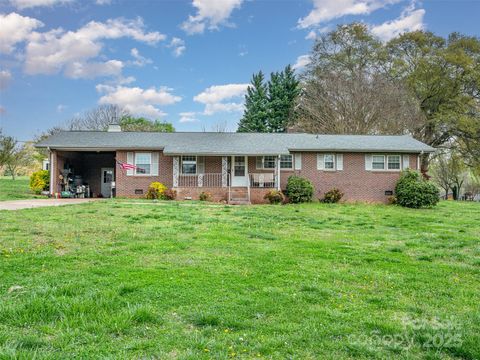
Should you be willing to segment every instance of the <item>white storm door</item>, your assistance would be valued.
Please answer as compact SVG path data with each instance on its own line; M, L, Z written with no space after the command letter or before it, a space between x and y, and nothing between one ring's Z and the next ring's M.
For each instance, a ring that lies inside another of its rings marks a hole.
M232 156L232 186L235 187L246 187L248 184L248 170L247 172L248 156Z

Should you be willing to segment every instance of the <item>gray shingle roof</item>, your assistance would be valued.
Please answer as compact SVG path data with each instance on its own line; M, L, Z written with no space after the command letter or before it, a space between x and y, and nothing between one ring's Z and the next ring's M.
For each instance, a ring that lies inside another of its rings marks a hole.
M111 132L89 131L59 132L38 143L36 147L48 147L52 149L76 149L81 150L94 149L99 150L162 149L166 155L192 154L205 155L258 155L287 154L291 151L323 151L356 152L428 152L435 151L431 147L408 136L377 136L355 135L323 135L292 133L273 134L269 133L218 133L196 132L159 133L149 132Z

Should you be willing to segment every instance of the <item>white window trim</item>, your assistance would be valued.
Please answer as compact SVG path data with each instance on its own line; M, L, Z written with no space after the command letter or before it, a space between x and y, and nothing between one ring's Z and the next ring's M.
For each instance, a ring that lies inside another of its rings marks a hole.
M148 154L150 159L150 161L149 166L150 164L149 172L141 173L137 173L137 168L134 169L134 176L151 176L152 174L152 165L153 167L152 160L152 153L150 152L135 152L134 155L134 165L137 166L137 154Z
M184 176L196 176L198 173L198 156L190 155L184 155L180 156L180 174ZM189 173L187 174L183 173L183 158L184 156L195 157L195 173Z
M336 155L334 154L326 153L324 154L323 155L323 167L322 171L336 171ZM328 156L332 156L333 160L333 168L327 168L326 165L326 157Z
M294 156L291 154L284 154L280 156L282 156L290 156L291 160L291 162L292 166L287 168L286 167L282 167L281 164L281 157L280 158L280 169L283 170L293 170L294 166Z
M386 155L386 163L385 161L386 169L387 171L398 172L402 170L402 156L398 154L388 154L390 155ZM389 160L388 162L390 156L398 156L399 160L399 168L397 169L389 169Z
M402 171L403 166L402 163L402 155L398 154L379 154L373 153L375 154L371 154L372 158L371 163L371 170L369 171L378 172L398 172ZM391 156L399 156L400 164L399 162L400 166L399 169L388 169L388 158ZM375 156L382 156L384 159L384 168L382 169L374 169L373 166L373 162L374 164L373 157Z
M258 165L255 157L256 169L259 170L273 170L277 167L275 166L271 168L265 168L264 163L265 165L265 157L267 156L276 158L275 159L275 164L277 160L277 156L273 155L268 155L264 156L258 156L262 158L261 164L262 162L262 167L258 167Z

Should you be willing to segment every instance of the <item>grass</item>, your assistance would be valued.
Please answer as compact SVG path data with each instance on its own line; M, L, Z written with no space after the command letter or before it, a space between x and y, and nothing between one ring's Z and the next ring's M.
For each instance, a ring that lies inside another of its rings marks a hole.
M436 209L412 210L392 206L308 204L304 205L235 207L191 202L140 203L118 200L109 200L73 206L30 209L0 214L0 358L144 358L173 359L282 358L305 359L327 358L480 359L480 238L480 204L443 202Z
M39 198L46 198L43 196L34 194L29 188L29 176L22 176L18 177L14 180L10 177L0 176L0 201L11 200L17 200Z

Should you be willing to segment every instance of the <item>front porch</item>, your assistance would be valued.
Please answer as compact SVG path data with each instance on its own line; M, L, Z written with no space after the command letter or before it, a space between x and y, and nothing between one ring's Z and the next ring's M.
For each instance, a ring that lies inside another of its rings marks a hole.
M267 156L269 162L265 169L264 157L231 155L215 156L182 155L173 157L173 186L178 192L180 197L189 198L197 198L201 192L210 192L216 201L223 200L230 202L251 202L252 192L259 193L255 189L280 189L280 155Z

